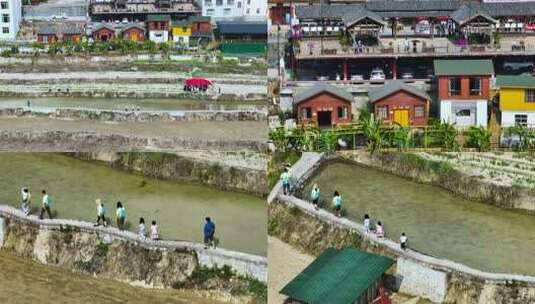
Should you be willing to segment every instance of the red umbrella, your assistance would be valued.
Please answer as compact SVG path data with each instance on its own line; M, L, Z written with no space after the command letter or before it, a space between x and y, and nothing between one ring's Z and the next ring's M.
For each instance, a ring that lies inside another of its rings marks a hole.
M208 86L212 85L212 81L209 80L204 78L190 78L185 80L185 85L189 86L198 87L208 87Z

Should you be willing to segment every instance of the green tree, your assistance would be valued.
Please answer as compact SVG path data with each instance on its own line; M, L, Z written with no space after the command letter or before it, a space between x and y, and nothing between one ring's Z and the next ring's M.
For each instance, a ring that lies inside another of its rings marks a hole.
M371 154L373 154L377 151L381 149L385 143L385 139L386 135L381 121L375 119L371 116L368 117L360 118L360 124L364 134L367 140L367 147Z
M324 152L331 152L336 150L337 141L338 139L335 133L331 130L328 130L321 132L320 141L320 145L319 149Z
M515 148L519 151L525 151L529 149L533 140L535 139L535 135L527 128L519 124L516 125L505 130L505 134L508 136L518 137L518 142L515 146Z
M286 152L288 145L289 140L286 131L284 127L280 127L270 132L269 137L275 146L277 150L282 152Z
M482 126L471 126L467 132L468 138L468 144L470 147L477 148L479 152L487 151L490 150L492 132Z
M399 151L403 151L407 149L413 145L413 140L411 131L409 127L404 127L398 124L396 124L393 130L391 130L390 136L391 140L390 141L393 147L396 147Z
M455 126L455 124L439 121L433 121L433 130L434 136L441 146L445 149L449 151L458 151L460 147L459 143L457 141L458 131Z

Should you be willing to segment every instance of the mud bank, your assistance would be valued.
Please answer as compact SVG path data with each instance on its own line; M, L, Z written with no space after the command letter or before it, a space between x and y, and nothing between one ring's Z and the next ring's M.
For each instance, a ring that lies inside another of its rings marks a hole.
M365 234L363 226L346 218L339 218L325 210L315 210L311 204L293 196L283 196L279 182L269 197L269 211L268 233L299 249L316 256L329 247L354 247L393 258L397 261L390 272L390 288L400 292L423 297L437 303L476 304L484 303L493 304L515 304L535 302L535 277L519 275L483 272L449 260L428 256L412 250L401 250L398 244L388 239L379 239L373 234ZM304 153L300 161L294 167L293 176L301 184L310 177L324 159L320 155L312 153Z
M0 110L0 116L15 117L36 117L34 116L62 119L94 120L98 121L121 122L143 122L166 121L262 121L267 119L267 113L260 111L243 111L239 110L219 111L199 111L195 110L191 111L134 111L91 110L89 109L70 109L66 108L53 111L48 111L30 110L23 108L4 108Z
M25 152L29 151L50 152L72 152L83 151L88 152L111 151L169 151L192 150L237 151L243 150L263 153L267 149L267 144L259 141L247 140L235 140L231 141L217 140L208 140L184 138L173 138L143 137L129 136L77 131L73 132L61 131L44 131L40 132L26 131L16 131L4 130L0 132L0 151L10 151Z
M242 192L262 197L268 195L266 171L249 168L241 167L225 163L225 159L217 162L205 160L183 154L159 153L155 152L149 153L132 152L126 153L113 153L73 153L68 155L81 159L103 161L110 165L112 168L130 172L153 178L178 181L182 181L198 183L211 186L224 191L231 191Z
M363 152L341 152L336 155L337 159L353 162L375 168L385 172L406 178L418 182L440 187L452 192L467 199L493 205L501 208L525 210L531 214L535 214L535 190L518 186L514 186L500 185L486 181L476 176L468 175L451 167L447 163L425 159L417 155L410 153L381 153L371 156L367 153Z
M7 206L0 206L0 248L24 257L32 259L46 265L56 266L90 275L129 283L133 285L154 288L168 288L210 290L223 294L257 296L252 290L267 281L267 263L266 258L258 256L225 250L219 248L206 250L203 245L182 241L152 241L139 238L135 233L122 231L115 228L94 227L91 223L69 220L39 220L33 217L26 217L19 211Z

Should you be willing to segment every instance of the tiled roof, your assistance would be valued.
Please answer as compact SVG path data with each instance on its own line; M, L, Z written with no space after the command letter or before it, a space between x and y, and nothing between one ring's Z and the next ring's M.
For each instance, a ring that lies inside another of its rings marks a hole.
M54 35L56 34L56 30L53 26L49 25L46 25L39 28L38 33L40 35Z
M494 72L492 60L434 60L434 71L435 75L440 76L456 76L456 75L460 76L467 75L467 76L474 75L490 75L494 74Z
M369 92L370 102L375 102L384 98L390 95L399 91L405 91L412 94L420 97L427 100L431 100L429 96L426 92L419 89L413 86L405 84L402 80L398 80L394 81L391 81L385 85L377 89L373 90Z
M350 102L354 102L354 97L348 92L335 86L329 84L324 82L321 82L311 87L307 88L302 91L295 94L293 101L295 105L310 98L316 95L326 92L341 98Z
M498 75L496 78L496 86L499 87L525 88L535 88L535 77L526 75Z
M163 22L172 20L170 15L158 14L151 14L147 16L147 22Z

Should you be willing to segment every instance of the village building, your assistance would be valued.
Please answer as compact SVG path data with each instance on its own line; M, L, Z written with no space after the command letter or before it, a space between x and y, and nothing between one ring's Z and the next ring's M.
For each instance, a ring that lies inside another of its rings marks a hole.
M471 126L477 125L486 127L488 120L488 102L490 95L490 80L494 73L493 64L491 60L434 60L434 71L438 81L438 99L440 106L440 117L441 121L455 124L460 127Z
M220 48L223 53L229 55L261 54L266 53L267 43L267 26L266 22L231 21L221 21L217 23L217 40L221 43Z
M182 46L189 46L189 41L192 34L192 25L191 21L187 20L181 20L177 21L173 21L171 27L172 38L175 43Z
M384 284L385 273L393 266L394 260L386 257L361 251L353 248L340 249L328 248L298 275L283 288L280 293L288 296L291 303L319 303L342 304L353 303L362 304L390 303Z
M109 41L115 38L116 32L114 25L111 23L100 23L96 24L93 24L93 28L91 31L91 37L92 37L94 41L100 41L104 42Z
M149 15L147 18L147 26L149 34L149 39L154 42L159 43L165 43L169 41L169 36L171 20L171 15Z
M194 40L196 44L203 42L209 42L213 40L213 35L211 19L210 17L200 16L192 16L188 18L191 23L191 39Z
M370 101L375 117L387 124L397 124L403 126L422 126L427 125L429 116L430 102L430 98L427 93L411 85L406 84L399 80L395 81L391 81L382 87L369 92Z
M499 108L501 112L501 125L504 127L508 127L516 125L529 126L535 126L535 77L531 76L523 75L512 76L508 75L501 75L496 77L496 87L498 90L498 96Z
M20 24L22 20L22 0L0 0L0 28L1 26L0 35L0 40L8 41L12 41L16 40L17 34L20 28Z
M54 26L50 25L47 25L40 27L37 33L37 41L41 43L46 44L54 43L58 41L58 37L56 28Z
M240 19L264 21L265 22L267 14L267 0L201 0L202 8L202 15L210 17L214 20L218 21L223 20L233 20Z
M143 42L145 39L145 28L143 24L141 23L131 23L122 27L121 32L121 36L123 39L132 41L137 42Z
M196 0L109 0L105 1L99 0L90 0L88 11L91 20L99 22L111 21L143 22L148 20L149 16L164 14L170 15L174 19L186 19L190 16L201 15L201 10L196 4Z
M293 100L294 110L298 124L305 125L311 124L320 127L331 127L338 124L349 123L353 120L351 111L354 98L349 92L326 83L321 82L296 93Z
M67 42L67 41L75 43L81 42L85 31L81 25L71 24L66 24L63 29L63 33L62 37L63 41Z

